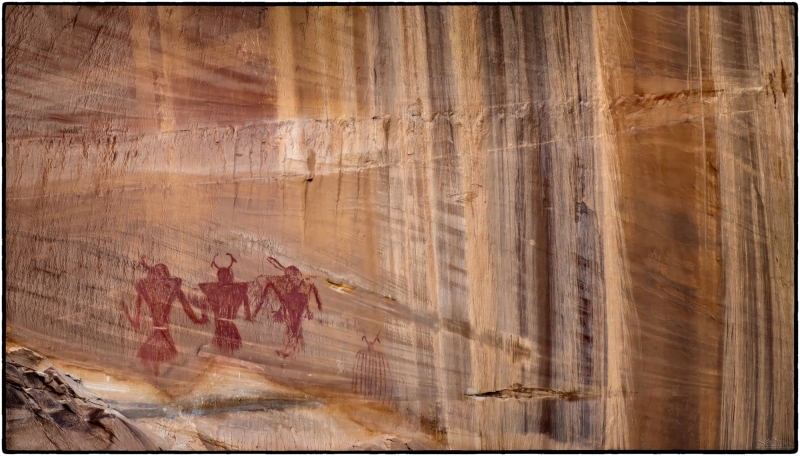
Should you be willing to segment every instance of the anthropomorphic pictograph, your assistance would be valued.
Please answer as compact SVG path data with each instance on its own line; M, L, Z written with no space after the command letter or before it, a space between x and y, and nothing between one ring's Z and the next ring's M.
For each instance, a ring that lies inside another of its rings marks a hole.
M391 396L390 392L389 383L390 373L388 364L383 353L378 351L373 348L374 342L380 342L379 336L380 331L372 342L368 341L365 334L361 339L367 343L367 349L358 351L353 371L352 389L354 393L369 399L381 402L388 402Z
M223 354L230 354L240 349L242 343L240 334L234 322L240 306L244 306L246 320L252 321L247 290L249 284L242 282L235 282L232 268L236 260L229 252L228 255L231 259L230 266L223 268L218 266L215 261L217 256L213 259L211 266L217 269L218 282L204 283L198 285L206 296L208 304L215 316L215 331L213 343ZM205 308L206 304L198 302L197 307Z
M314 316L310 309L309 302L312 293L320 311L322 310L318 291L313 281L314 277L305 275L295 266L284 267L277 259L270 257L268 261L276 267L284 271L284 275L275 277L268 281L263 291L256 313L261 309L271 290L276 294L280 304L279 310L273 312L272 317L275 321L286 324L285 341L285 349L275 351L278 355L286 358L303 349L304 343L302 323L304 318L311 320Z
M124 313L134 329L138 330L141 322L142 300L146 303L150 310L153 326L153 332L140 349L138 355L148 372L158 377L160 363L171 361L178 354L169 329L169 317L173 302L178 299L188 317L196 324L204 324L208 322L208 316L202 311L200 318L196 316L181 288L181 279L170 275L168 268L164 264L148 265L142 256L139 263L147 270L147 276L135 282L135 288L137 292L136 309L134 317L129 314L127 306L121 302Z

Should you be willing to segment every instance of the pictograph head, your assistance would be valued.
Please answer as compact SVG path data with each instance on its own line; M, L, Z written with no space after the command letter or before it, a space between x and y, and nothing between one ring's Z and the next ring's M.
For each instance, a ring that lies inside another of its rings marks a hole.
M160 277L165 278L171 277L168 269L166 265L162 264L156 264L152 269L153 272Z
M212 261L211 266L217 269L217 273L218 281L222 283L230 283L234 281L234 276L232 270L232 265L238 261L229 253L225 253L231 258L231 262L229 266L223 268L216 264L216 254Z
M363 335L362 340L366 342L369 350L372 350L373 345L377 342L381 342L379 338L380 331L379 331L371 342L367 339L366 335Z
M156 276L160 278L169 278L170 276L169 270L165 264L157 264L153 266L148 265L143 254L140 258L140 263L147 271L149 276Z
M297 282L301 281L304 277L302 273L298 268L294 266L290 266L286 267L281 264L278 260L273 257L269 257L268 260L275 267L284 271L285 276L289 278L293 282Z
M285 275L290 278L293 282L298 282L302 280L303 279L303 275L301 271L297 267L293 266L290 266L285 269Z

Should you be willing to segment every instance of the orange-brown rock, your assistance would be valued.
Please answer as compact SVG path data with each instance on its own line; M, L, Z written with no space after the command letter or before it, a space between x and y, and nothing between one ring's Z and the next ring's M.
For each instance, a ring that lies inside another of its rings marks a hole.
M623 5L349 6L284 7L10 5L5 8L5 310L8 340L32 348L85 378L86 387L180 449L458 449L754 450L795 447L795 188L796 8L790 5L670 6ZM372 348L388 368L364 367L390 386L389 399L378 403L353 386L355 358L380 333Z

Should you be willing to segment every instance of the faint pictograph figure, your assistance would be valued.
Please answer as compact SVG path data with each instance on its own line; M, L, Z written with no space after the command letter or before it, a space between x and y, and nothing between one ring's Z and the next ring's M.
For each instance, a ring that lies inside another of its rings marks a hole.
M284 350L276 350L277 354L285 358L293 355L304 348L303 329L302 325L304 317L310 320L315 317L310 309L309 302L312 293L320 311L322 310L318 291L313 281L314 277L305 275L295 266L284 267L277 259L271 257L267 260L276 267L284 271L284 276L264 276L268 279L262 293L255 313L259 312L267 299L271 289L275 294L280 304L279 309L273 312L272 317L275 321L286 325L284 340L285 344Z
M159 365L175 358L177 351L169 329L169 317L173 302L178 299L188 317L196 324L204 324L208 322L208 316L202 311L200 318L196 316L181 288L182 279L171 276L168 269L164 264L148 265L142 255L139 262L147 271L147 276L135 282L135 288L137 292L136 309L132 318L124 301L120 301L126 317L136 331L140 329L143 300L150 310L153 327L153 332L140 349L137 355L142 361L147 371L155 376L159 376Z
M215 331L213 343L223 354L230 354L240 349L242 342L238 329L234 323L239 309L243 304L246 320L253 321L253 317L251 314L247 292L248 284L243 282L235 282L232 268L236 260L231 254L227 253L231 260L231 264L227 267L221 267L216 264L217 254L210 265L217 269L218 282L202 283L198 285L205 295L207 302L195 302L196 306L204 310L210 307L215 316Z
M379 336L380 331L372 342L368 341L365 334L361 339L367 343L367 349L362 349L357 353L353 371L352 389L354 393L362 396L366 398L384 403L389 402L391 398L390 377L390 372L388 364L383 353L374 349L373 346L376 342L380 342Z

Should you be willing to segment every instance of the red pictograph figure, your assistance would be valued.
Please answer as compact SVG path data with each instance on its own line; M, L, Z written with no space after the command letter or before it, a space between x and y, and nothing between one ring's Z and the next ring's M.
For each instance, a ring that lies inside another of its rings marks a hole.
M374 342L380 342L379 336L380 331L372 342L368 341L365 334L361 339L367 343L367 349L358 351L353 371L352 389L354 393L379 402L388 402L391 398L389 381L390 377L389 366L383 353L373 349Z
M252 321L247 290L249 284L242 282L234 282L232 267L236 260L231 254L227 253L231 260L231 265L223 269L215 263L216 255L211 265L217 269L218 282L204 283L198 285L206 296L209 305L215 316L215 332L213 340L214 345L223 353L229 354L241 349L241 337L234 323L240 306L244 305L245 315L246 320ZM204 303L197 306L203 309Z
M313 314L310 310L309 303L312 292L316 300L319 310L322 310L320 298L312 276L306 276L295 266L284 267L274 257L267 259L276 267L284 271L284 276L275 277L267 283L262 293L256 313L260 310L266 299L271 288L280 302L280 308L271 315L275 321L286 324L285 341L285 346L283 350L276 350L277 354L285 358L291 356L304 348L304 342L302 324L304 318L313 319Z
M138 331L141 322L142 304L143 299L150 310L153 326L153 332L140 349L137 356L141 359L147 370L157 376L160 363L171 361L178 354L169 329L169 317L173 302L178 299L189 318L196 324L204 324L208 322L208 318L204 311L197 318L181 288L181 279L170 275L168 268L164 264L148 265L142 256L139 263L147 270L147 276L134 284L137 294L135 317L132 318L125 303L121 302L124 313L134 328Z

